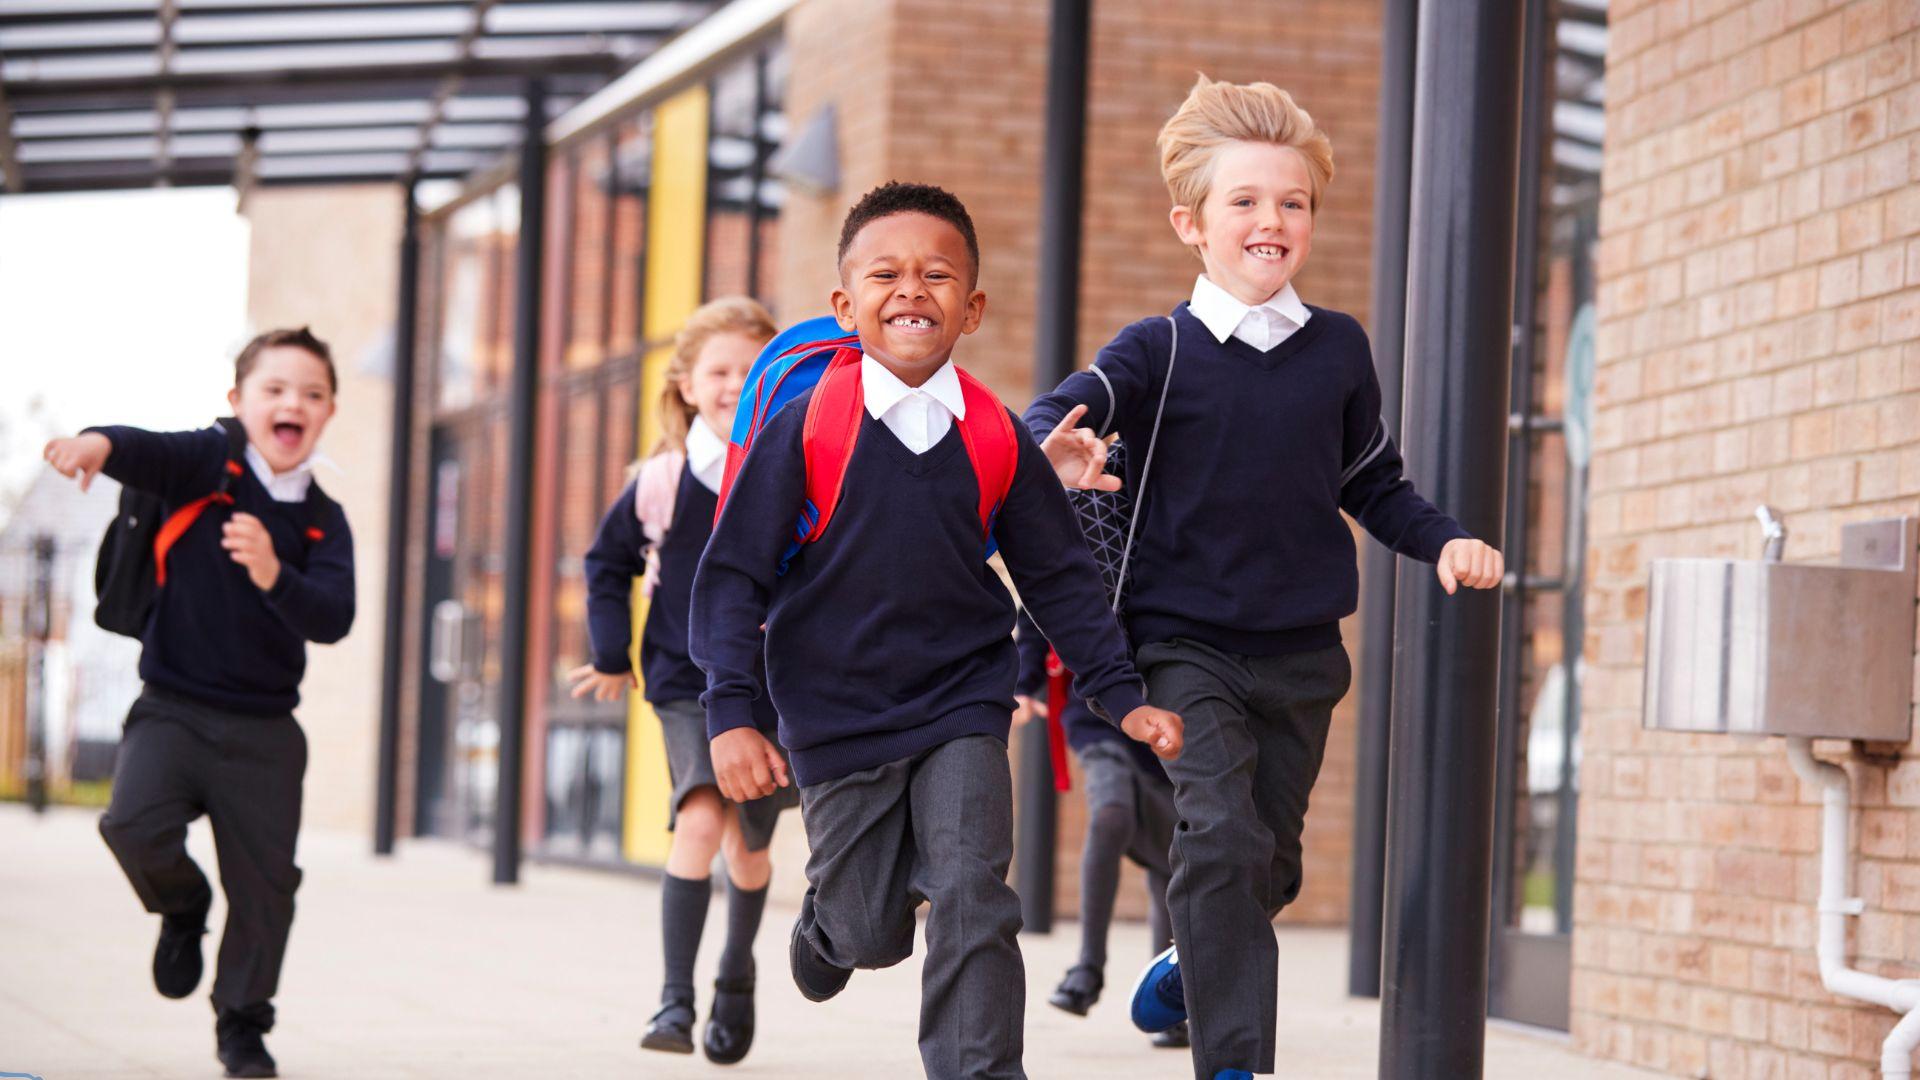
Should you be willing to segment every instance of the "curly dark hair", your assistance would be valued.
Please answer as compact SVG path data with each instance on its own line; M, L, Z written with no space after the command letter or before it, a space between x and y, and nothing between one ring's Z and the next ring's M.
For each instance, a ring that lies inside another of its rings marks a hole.
M854 239L868 224L880 219L902 213L921 213L940 219L954 226L963 237L973 266L973 274L977 281L981 261L977 235L971 218L963 203L954 194L937 186L912 182L890 181L865 194L849 211L843 223L837 250L837 262L843 262Z
M302 326L296 329L277 329L260 334L247 343L235 359L235 388L239 386L257 365L259 354L266 348L288 346L303 349L321 361L326 366L331 392L338 394L337 374L329 347L312 333L309 327Z

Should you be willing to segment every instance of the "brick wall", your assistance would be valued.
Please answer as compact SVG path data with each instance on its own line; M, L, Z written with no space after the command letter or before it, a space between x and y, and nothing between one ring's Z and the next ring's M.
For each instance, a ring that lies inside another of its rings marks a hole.
M1787 514L1792 561L1835 556L1843 522L1920 510L1920 194L1920 6L1906 0L1842 3L1658 1L1614 4L1608 66L1595 460L1592 475L1588 657L1574 958L1574 1039L1589 1051L1688 1076L1862 1078L1876 1074L1877 1046L1895 1020L1886 1010L1846 1004L1820 987L1814 956L1818 806L1790 771L1779 743L1646 733L1639 728L1647 565L1656 556L1757 554L1753 506L1767 501ZM1920 761L1881 768L1834 742L1816 748L1852 773L1858 803L1856 888L1869 913L1855 923L1849 944L1864 969L1911 977L1920 958Z
M834 282L832 247L846 206L871 187L892 177L940 183L959 194L975 219L983 251L981 287L990 297L985 324L958 351L963 361L1017 407L1031 398L1048 6L1038 0L987 0L961 5L931 0L808 0L789 18L786 34L795 57L827 49L869 58L864 65L795 65L788 100L790 122L798 126L829 101L838 111L842 184L829 199L794 195L783 212L779 258L783 320L821 311ZM1309 301L1367 317L1371 201L1379 27L1377 5L1320 1L1261 6L1210 0L1170 4L1141 0L1104 0L1095 7L1089 100L1079 361L1083 363L1126 322L1167 310L1188 294L1199 265L1172 236L1153 139L1200 71L1234 81L1265 79L1289 88L1333 135L1338 175L1319 215L1313 263L1298 285ZM1307 832L1307 883L1289 919L1339 923L1346 913L1354 750L1351 699L1340 708ZM1073 903L1084 813L1077 797L1063 802L1058 895ZM1138 876L1122 887L1123 913L1143 912Z
M392 383L386 370L369 370L370 359L388 353L395 309L403 206L399 190L391 184L255 189L244 208L251 227L248 305L249 332L307 324L331 347L339 377L338 410L319 446L339 467L317 469L316 480L342 505L354 533L357 617L351 634L336 646L310 646L299 715L310 745L304 819L311 825L365 833L371 830L382 655Z

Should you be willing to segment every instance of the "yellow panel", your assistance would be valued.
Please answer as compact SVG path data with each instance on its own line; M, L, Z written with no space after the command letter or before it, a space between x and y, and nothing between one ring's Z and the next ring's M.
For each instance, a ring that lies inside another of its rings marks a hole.
M646 293L642 324L643 341L665 343L700 303L702 294L709 99L705 87L696 87L660 104L654 114L651 196L647 210ZM629 862L664 865L670 840L666 825L671 788L658 718L640 695L633 695L629 714L624 853ZM672 347L662 343L643 358L640 386L639 446L648 451L660 436L654 406L662 390ZM644 627L648 601L634 589L633 626Z

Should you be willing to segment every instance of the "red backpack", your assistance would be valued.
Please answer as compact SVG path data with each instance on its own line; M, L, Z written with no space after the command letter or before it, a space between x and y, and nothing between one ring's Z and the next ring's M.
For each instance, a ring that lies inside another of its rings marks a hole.
M831 319L814 319L790 329L768 345L753 365L742 391L719 506L723 511L745 453L775 410L760 405L777 391L783 403L812 386L803 428L807 499L795 528L795 537L781 557L781 573L804 544L817 541L828 528L842 493L846 470L858 440L865 408L860 366L862 351ZM997 549L991 537L994 521L1012 485L1019 454L1019 442L1007 409L984 384L957 367L965 404L965 418L955 421L979 484L978 514L989 557Z

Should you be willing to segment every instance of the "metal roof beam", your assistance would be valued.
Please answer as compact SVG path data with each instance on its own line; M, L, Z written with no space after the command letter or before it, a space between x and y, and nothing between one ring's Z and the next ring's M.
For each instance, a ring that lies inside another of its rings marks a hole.
M369 12L412 10L442 10L465 8L472 0L376 0L358 3L334 0L290 7L286 3L248 2L219 6L193 2L184 10L187 17L331 14L365 15ZM155 14L155 4L125 4L70 10L23 10L13 5L0 6L0 28L19 26L41 26L76 23L92 23L149 19ZM578 7L583 0L512 0L513 7Z
M18 193L24 189L12 132L13 118L4 85L0 85L0 186L9 193Z
M395 83L410 80L436 80L455 74L465 81L493 78L521 84L529 77L557 75L613 75L623 62L611 55L601 53L574 56L455 60L440 62L205 72L19 81L6 84L15 103L52 99L124 96L144 97L160 87L182 93L219 90L248 92L308 87L310 97L318 101L338 98L341 90L360 85L367 97L396 96Z
M226 49L256 49L326 47L404 43L430 43L439 41L412 33L374 34L348 36L220 41L216 43L183 44L175 40L176 55L194 56ZM631 51L659 45L666 38L661 33L642 31L618 31L591 33L572 30L518 30L504 32L490 31L483 36L489 41L542 41L563 40L606 44L606 51ZM74 43L31 46L9 50L7 55L15 60L62 59L81 57L144 57L150 52L147 48L118 43Z

